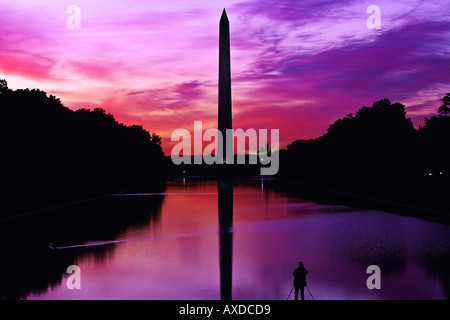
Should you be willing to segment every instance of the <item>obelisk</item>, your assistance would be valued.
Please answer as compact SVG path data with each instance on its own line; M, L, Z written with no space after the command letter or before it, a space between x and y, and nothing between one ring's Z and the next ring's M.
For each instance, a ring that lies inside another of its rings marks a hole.
M218 210L219 220L220 276L220 294L221 300L232 300L232 249L233 235L232 231L233 211L233 184L228 177L221 177L218 181ZM233 150L227 155L226 148L227 144L226 129L232 129L231 89L230 45L229 24L228 17L224 8L220 21L219 32L219 75L218 98L218 129L222 134L223 139L222 152L222 163L231 163L226 159L233 157Z
M219 33L219 77L218 100L218 128L223 137L223 149L222 163L226 162L227 157L226 146L227 146L226 129L232 129L232 119L231 96L231 77L230 54L230 45L229 22L225 9L224 9L220 20ZM233 158L233 152L227 156Z

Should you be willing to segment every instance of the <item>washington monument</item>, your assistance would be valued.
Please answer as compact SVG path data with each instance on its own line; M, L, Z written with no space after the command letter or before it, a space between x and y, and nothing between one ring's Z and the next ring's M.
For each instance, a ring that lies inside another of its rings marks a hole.
M218 98L218 130L222 133L223 139L223 159L222 163L226 162L228 157L233 157L233 150L231 155L227 155L226 147L227 145L226 129L232 129L232 118L231 95L231 77L230 54L230 44L229 23L225 8L220 19L219 34L219 75Z

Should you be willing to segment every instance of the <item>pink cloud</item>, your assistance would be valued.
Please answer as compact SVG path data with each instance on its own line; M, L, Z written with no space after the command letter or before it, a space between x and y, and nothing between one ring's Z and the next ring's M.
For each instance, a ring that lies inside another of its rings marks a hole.
M51 59L42 56L31 54L25 52L13 51L2 51L0 54L0 72L4 74L18 75L20 76L34 78L47 78L55 62Z

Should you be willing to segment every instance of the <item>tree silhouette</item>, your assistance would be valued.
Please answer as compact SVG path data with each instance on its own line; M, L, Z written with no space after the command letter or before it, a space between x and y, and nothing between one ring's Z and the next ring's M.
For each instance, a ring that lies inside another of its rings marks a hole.
M299 172L307 179L313 181L318 179L329 182L334 181L339 184L352 183L366 183L370 180L372 184L383 183L387 177L406 175L410 168L406 160L412 156L411 147L418 136L411 120L406 117L405 106L399 103L392 103L387 99L375 101L371 107L362 107L354 114L348 114L343 118L337 120L329 126L327 133L318 138L309 140L298 140L288 145L283 162L286 162L290 169Z
M0 94L3 94L10 91L7 84L7 81L3 79L0 79Z
M450 118L449 113L450 93L448 93L439 101L443 101L443 103L438 109L438 115L433 116L429 119L425 118L425 124L419 128L420 142L420 146L424 170L430 175L450 175Z
M2 154L0 163L5 173L1 175L3 200L13 203L18 196L25 193L30 198L25 207L22 201L5 211L4 214L17 210L22 206L24 210L32 205L38 206L70 200L76 198L104 193L146 182L158 171L168 164L161 147L161 138L155 133L151 134L139 125L128 126L116 121L113 115L102 108L71 110L63 105L59 98L37 89L23 89L13 90L9 89L5 80L0 80L0 147Z
M448 93L439 101L443 101L443 104L439 107L438 112L441 115L446 115L450 113L450 107L449 109L450 101L450 93Z
M387 98L374 102L371 107L362 107L354 114L348 114L332 123L325 134L315 139L293 141L281 154L280 165L295 174L299 181L357 193L363 193L390 200L403 201L444 210L450 211L450 201L445 193L450 175L450 118L448 110L450 94L440 99L443 103L438 110L438 115L425 120L425 125L416 130L411 120L407 118L405 106L399 102L391 103Z

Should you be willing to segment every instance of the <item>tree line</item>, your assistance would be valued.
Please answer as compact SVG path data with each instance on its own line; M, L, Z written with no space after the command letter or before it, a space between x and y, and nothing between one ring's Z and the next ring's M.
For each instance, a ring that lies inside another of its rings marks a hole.
M115 120L114 116L101 108L88 109L84 108L74 111L64 106L58 98L38 89L24 89L10 90L5 80L0 80L0 169L1 192L4 206L3 215L16 211L26 210L42 204L49 205L88 196L115 191L147 182L153 175L168 166L167 161L161 147L161 139L157 134L148 132L140 125L126 125Z
M391 103L387 98L374 102L371 107L362 106L355 114L350 113L331 124L326 133L315 139L303 139L294 141L281 151L280 162L282 168L303 182L381 197L385 199L403 201L435 208L448 210L450 206L449 198L450 156L450 92L442 98L436 115L425 119L424 124L415 130L412 120L406 116L405 106L399 102Z

